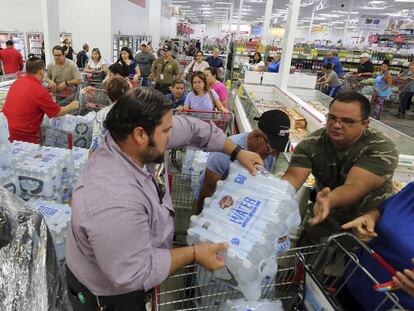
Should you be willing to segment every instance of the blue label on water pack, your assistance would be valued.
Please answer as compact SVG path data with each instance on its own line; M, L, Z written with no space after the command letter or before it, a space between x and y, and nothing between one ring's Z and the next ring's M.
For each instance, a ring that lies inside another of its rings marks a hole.
M236 246L240 244L240 240L237 238L233 238L232 240L231 238L231 243L232 245L236 245Z
M43 155L43 156L41 161L45 163L46 163L53 159L54 157L55 159L55 155L53 154L47 154Z
M45 217L53 216L59 210L46 206L41 205L37 207L37 208L39 212L40 213Z
M239 184L243 185L247 178L248 177L238 174L240 175L237 175L234 181L235 182Z
M229 217L229 221L239 225L243 228L245 228L256 212L261 203L261 201L245 196L242 200L237 201L234 207L231 211Z

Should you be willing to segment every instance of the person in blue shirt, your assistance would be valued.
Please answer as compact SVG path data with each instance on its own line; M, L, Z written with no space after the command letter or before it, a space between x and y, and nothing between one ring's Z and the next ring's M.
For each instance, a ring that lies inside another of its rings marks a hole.
M324 66L328 64L331 64L334 70L339 78L342 78L344 74L343 68L337 56L334 56L334 54L332 51L328 51L322 65Z
M184 106L185 101L187 95L185 89L185 83L183 79L175 79L172 84L171 88L171 93L167 94L166 97L167 99L173 107L173 109L176 109L180 107Z
M273 61L269 63L268 68L268 72L271 72L278 73L279 71L281 56L278 54L277 53L274 57Z
M342 226L343 229L354 229L355 234L360 240L369 241L368 246L379 254L393 267L398 271L394 276L377 263L368 252L364 251L358 255L359 261L378 282L383 283L394 280L401 289L393 291L402 306L408 310L414 310L414 272L410 271L414 266L414 182L410 182L398 193L385 201L378 207L371 210L365 214ZM376 309L385 298L384 294L376 291L372 288L373 282L362 270L358 269L346 283L348 291L352 296L344 300L351 303L353 311L360 310L389 310L391 306L387 303ZM347 273L353 271L351 266ZM351 302L352 298L356 301Z
M223 60L220 56L219 58L220 52L221 51L217 48L216 47L213 51L213 55L208 57L207 56L206 62L210 65L208 66L214 68L218 71L220 78L221 76L221 74L224 70L224 65Z
M258 128L251 132L234 135L229 137L234 143L238 144L242 148L259 154L264 161L264 166L268 171L272 172L278 156L282 152L284 152L288 144L289 140L290 120L288 115L284 112L280 110L271 110L263 113L258 122ZM196 210L197 214L201 213L205 198L214 194L216 187L217 181L226 179L228 175L231 161L230 157L220 153L214 152L209 154L207 161L205 170L200 176L198 185L195 190Z

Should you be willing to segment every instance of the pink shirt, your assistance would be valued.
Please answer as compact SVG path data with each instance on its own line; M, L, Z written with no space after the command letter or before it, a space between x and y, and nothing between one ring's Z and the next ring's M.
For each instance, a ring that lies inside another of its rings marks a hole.
M228 99L228 94L227 89L223 83L219 81L215 83L212 88L218 95L221 102L222 102Z

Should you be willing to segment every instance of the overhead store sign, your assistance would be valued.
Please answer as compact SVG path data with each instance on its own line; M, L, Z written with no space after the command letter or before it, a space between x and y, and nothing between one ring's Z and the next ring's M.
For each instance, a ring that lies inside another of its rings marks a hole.
M360 30L381 31L385 30L388 26L390 17L388 16L368 15L361 15L359 19L359 28Z
M325 26L320 25L322 26L313 26L311 32L314 33L319 33L328 32L329 28L328 30L328 26L324 25Z
M146 0L129 0L129 2L131 2L135 4L144 8L146 7Z

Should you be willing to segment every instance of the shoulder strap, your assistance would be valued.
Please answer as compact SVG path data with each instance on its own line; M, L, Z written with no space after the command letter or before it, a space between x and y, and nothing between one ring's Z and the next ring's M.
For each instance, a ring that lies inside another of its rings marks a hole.
M215 104L215 101L213 97L210 88L208 91L209 96L213 106L213 109L216 105Z

